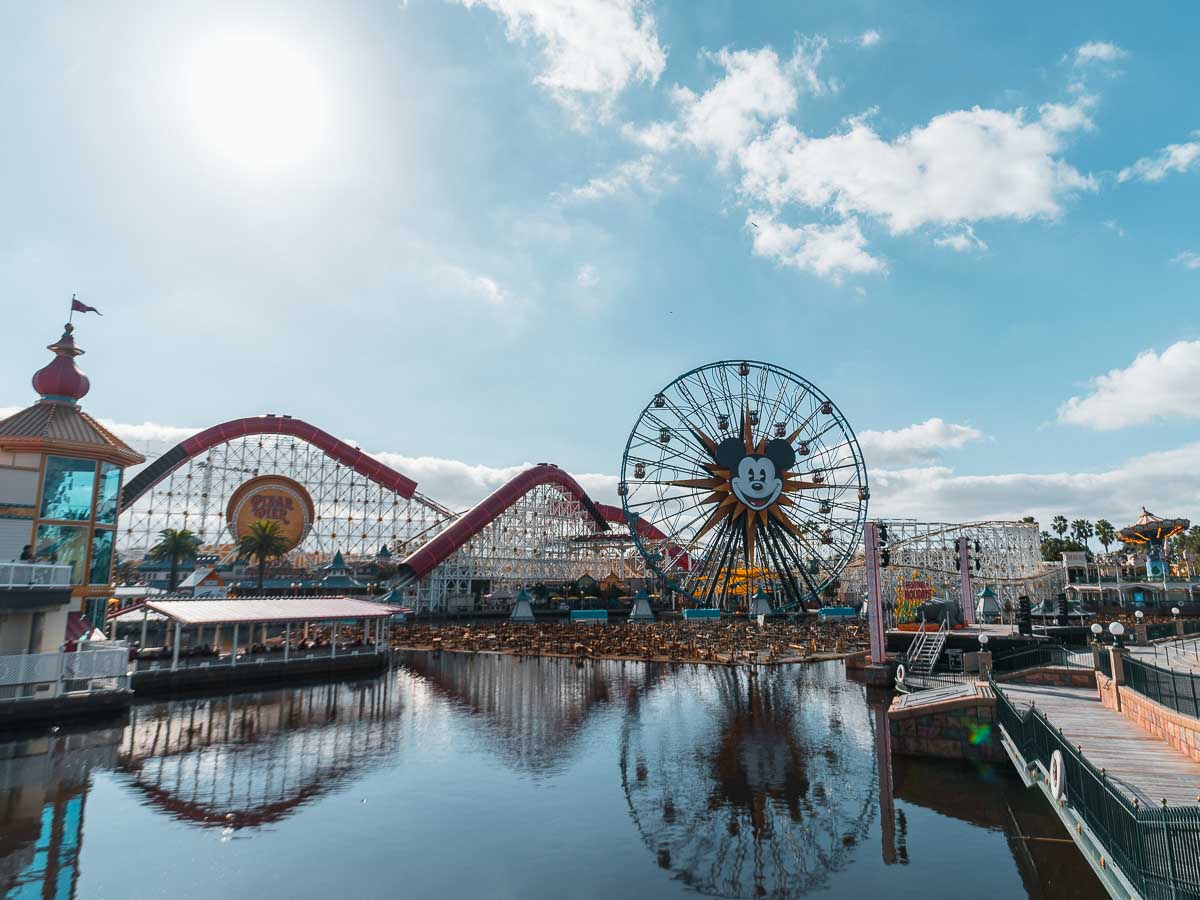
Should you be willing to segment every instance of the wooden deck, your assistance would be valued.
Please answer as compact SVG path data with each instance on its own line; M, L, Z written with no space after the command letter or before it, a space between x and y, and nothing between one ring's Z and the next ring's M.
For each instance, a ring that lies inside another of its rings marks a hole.
M1160 806L1164 797L1170 806L1193 806L1200 802L1200 765L1142 729L1121 714L1102 705L1095 689L1033 685L1005 684L1002 691L1016 707L1035 705L1071 744L1081 747L1084 755L1094 766L1105 770L1111 782L1131 799L1136 799L1143 805Z

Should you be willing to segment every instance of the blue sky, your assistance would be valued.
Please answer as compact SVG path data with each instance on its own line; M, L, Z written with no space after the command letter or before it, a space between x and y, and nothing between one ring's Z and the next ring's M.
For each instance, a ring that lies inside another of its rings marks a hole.
M85 405L143 445L238 416L276 410L305 418L401 465L433 496L464 504L523 462L550 460L585 476L598 495L611 491L627 433L643 403L676 374L717 358L772 360L810 378L835 398L863 439L880 514L957 519L1059 512L1132 520L1142 502L1158 513L1200 517L1200 449L1194 429L1200 404L1200 216L1200 124L1194 44L1200 13L1193 4L921 4L593 0L413 0L383 4L40 4L0 8L0 153L5 181L0 257L8 351L0 360L0 406L23 406L72 291L105 312L78 323L93 389Z

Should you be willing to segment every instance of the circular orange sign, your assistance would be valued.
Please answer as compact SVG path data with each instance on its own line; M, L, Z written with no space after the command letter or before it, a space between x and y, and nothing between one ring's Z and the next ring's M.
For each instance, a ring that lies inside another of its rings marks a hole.
M290 549L302 543L315 519L315 509L310 495L297 481L278 475L267 475L254 478L241 484L234 492L227 506L226 519L230 532L235 540L247 534L253 522L261 520L277 522L281 533L288 539Z

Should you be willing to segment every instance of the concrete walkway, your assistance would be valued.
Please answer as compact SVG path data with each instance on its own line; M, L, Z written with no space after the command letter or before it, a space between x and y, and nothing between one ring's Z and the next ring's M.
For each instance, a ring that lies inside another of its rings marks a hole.
M1127 796L1145 806L1160 806L1164 797L1170 806L1193 806L1200 802L1200 765L1142 729L1120 713L1103 706L1094 688L1074 688L1039 685L1006 684L1002 686L1003 694L1018 708L1035 705L1071 744L1081 748L1084 755L1096 768L1104 770L1112 783Z

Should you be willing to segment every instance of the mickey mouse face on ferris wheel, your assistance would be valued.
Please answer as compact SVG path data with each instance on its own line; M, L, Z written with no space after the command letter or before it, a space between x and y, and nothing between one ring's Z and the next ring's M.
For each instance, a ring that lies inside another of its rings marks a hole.
M730 471L730 484L733 494L748 508L757 511L763 510L775 503L783 489L782 475L795 464L796 454L788 441L775 439L767 442L761 455L746 452L744 440L737 438L727 438L717 448L716 459L719 465Z

